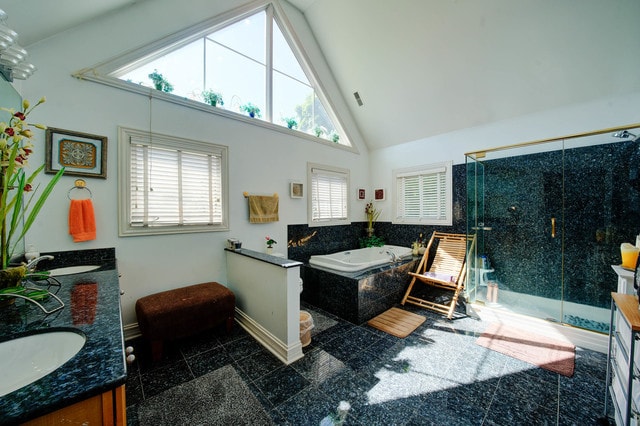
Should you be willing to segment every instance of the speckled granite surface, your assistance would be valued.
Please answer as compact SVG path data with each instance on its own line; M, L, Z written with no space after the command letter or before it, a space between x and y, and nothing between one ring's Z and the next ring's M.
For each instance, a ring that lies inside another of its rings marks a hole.
M67 254L75 261L48 267L68 266L83 264L93 264L99 260L102 266L98 271L58 277L61 285L56 294L66 304L62 310L46 316L35 305L17 300L12 306L0 308L0 341L8 340L23 333L35 333L39 331L71 328L79 330L87 336L86 344L77 355L54 372L35 382L0 398L0 424L11 424L28 420L101 393L125 383L127 374L124 353L120 306L120 294L114 249L102 249L87 251L76 251ZM50 299L45 307L56 304Z
M348 321L358 324L362 323L385 311L401 300L411 279L407 272L416 270L419 258L405 259L394 265L389 264L353 273L332 271L308 265L302 267L303 285L302 300L321 308Z

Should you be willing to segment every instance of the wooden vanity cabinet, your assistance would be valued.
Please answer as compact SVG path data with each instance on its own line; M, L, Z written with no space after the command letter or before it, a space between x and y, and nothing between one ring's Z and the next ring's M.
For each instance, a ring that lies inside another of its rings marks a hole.
M122 385L114 389L95 396L24 423L22 425L35 426L49 426L63 424L79 424L113 426L122 426L126 425L126 415L125 386Z

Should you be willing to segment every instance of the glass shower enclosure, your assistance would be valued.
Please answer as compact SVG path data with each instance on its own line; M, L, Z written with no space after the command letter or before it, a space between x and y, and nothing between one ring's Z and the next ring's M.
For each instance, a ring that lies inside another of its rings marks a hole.
M564 137L500 147L466 154L467 198L467 233L476 236L475 252L470 254L466 293L469 303L481 303L499 309L604 333L609 331L610 292L617 291L618 276L612 266L621 264L620 245L626 241L634 245L640 230L640 123Z

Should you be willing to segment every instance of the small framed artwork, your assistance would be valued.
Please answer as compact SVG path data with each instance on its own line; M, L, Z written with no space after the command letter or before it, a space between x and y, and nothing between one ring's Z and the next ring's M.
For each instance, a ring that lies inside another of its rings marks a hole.
M358 189L358 199L360 200L364 200L366 195L365 190L366 189Z
M385 190L383 189L375 189L374 192L374 197L375 201L384 201L385 199Z
M303 184L299 182L291 182L290 185L290 194L291 198L303 198Z
M93 177L107 179L107 137L49 127L46 131L45 148L45 173L54 174L64 167L65 175L74 176Z

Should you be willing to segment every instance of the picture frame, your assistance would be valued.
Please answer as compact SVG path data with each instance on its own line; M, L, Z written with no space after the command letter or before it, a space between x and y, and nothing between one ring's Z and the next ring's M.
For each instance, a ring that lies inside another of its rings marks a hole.
M54 174L64 167L66 176L75 176L90 177L107 179L107 137L91 134L50 127L46 129L45 140L45 173Z
M358 199L360 200L364 200L366 196L366 192L365 189L361 189L363 188L359 189L358 190Z
M384 201L385 199L385 190L383 189L375 189L374 192L374 200L377 201Z
M293 198L303 198L303 184L300 182L290 182L290 197Z

